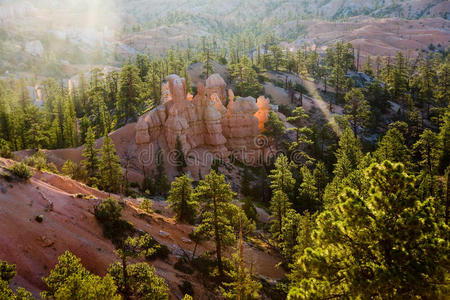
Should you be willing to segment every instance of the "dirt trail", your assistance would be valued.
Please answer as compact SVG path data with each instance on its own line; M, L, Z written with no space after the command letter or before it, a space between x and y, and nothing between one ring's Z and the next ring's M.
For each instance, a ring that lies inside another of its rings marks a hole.
M329 122L336 133L339 133L339 128L334 119L334 115L337 114L341 115L343 113L343 109L340 105L333 104L331 113L329 103L324 100L320 94L319 89L323 89L322 85L316 83L311 80L298 77L297 75L283 72L267 72L266 75L272 80L285 81L287 76L288 81L295 83L302 84L311 96L303 95L302 107L307 111L310 111L313 107L321 112L324 118ZM298 101L292 103L289 94L286 90L271 83L266 83L264 86L265 93L272 97L276 105L281 105L294 106ZM294 98L300 98L300 94L296 93ZM333 91L333 89L327 87L329 92Z

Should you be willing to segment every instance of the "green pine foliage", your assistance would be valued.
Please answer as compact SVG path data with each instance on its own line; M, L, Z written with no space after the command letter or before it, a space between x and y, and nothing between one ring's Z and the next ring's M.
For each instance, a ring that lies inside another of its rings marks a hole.
M26 291L24 288L20 287L15 291L11 289L10 284L16 275L16 265L10 265L5 261L0 261L0 299L11 300L30 300L34 299L29 291Z
M99 152L95 146L96 141L95 140L95 136L92 128L90 126L87 130L85 141L85 145L82 154L84 158L82 165L86 170L88 178L88 183L93 184L95 181L95 179L98 175L98 171L100 163L98 158Z
M101 299L105 300L116 299L121 299L121 296L117 294L117 287L114 282L112 277L109 274L102 278L92 274L81 265L81 260L70 252L68 250L58 258L58 263L46 278L42 278L47 287L45 291L41 293L42 299Z
M313 232L313 246L305 249L296 263L291 276L290 299L317 299L333 297L344 298L360 298L370 296L382 298L442 298L448 290L445 281L448 274L448 255L450 245L447 238L448 227L437 212L439 206L432 197L420 201L414 185L417 177L406 173L403 164L396 164L386 161L380 164L374 164L365 170L365 174L370 180L370 186L367 194L363 194L353 189L347 188L340 194L336 208L324 211L317 218L317 227Z
M185 175L178 177L171 183L171 187L167 201L169 203L169 207L173 210L177 219L178 220L190 223L192 223L197 216L198 204L193 197L193 191L192 184L193 180L189 176L185 174Z
M99 164L99 174L100 184L104 190L111 192L116 192L116 193L120 191L123 179L123 171L120 164L120 160L116 153L116 150L114 144L109 136L105 136L101 152L101 156Z
M229 210L235 195L232 191L230 185L226 182L223 174L217 174L213 169L203 180L201 180L195 191L194 199L203 205L203 211L201 217L202 220L196 229L197 234L213 239L215 244L218 272L220 277L224 278L223 252L227 246L232 245L235 241L234 229L230 219L226 216L226 212Z

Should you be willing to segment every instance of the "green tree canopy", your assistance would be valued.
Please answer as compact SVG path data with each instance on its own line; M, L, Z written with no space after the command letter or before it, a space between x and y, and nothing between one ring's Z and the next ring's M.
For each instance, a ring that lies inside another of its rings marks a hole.
M445 281L448 277L449 263L448 255L450 248L448 237L449 228L445 224L441 215L437 213L437 204L433 197L420 201L414 186L416 178L406 173L402 164L394 164L386 161L381 164L374 164L365 170L370 182L369 195L361 195L355 190L347 188L340 194L338 205L333 209L322 212L317 218L317 228L313 233L314 240L312 248L306 248L296 263L291 276L292 283L288 299L359 298L369 297L406 299L415 298L429 298L440 299L449 289Z

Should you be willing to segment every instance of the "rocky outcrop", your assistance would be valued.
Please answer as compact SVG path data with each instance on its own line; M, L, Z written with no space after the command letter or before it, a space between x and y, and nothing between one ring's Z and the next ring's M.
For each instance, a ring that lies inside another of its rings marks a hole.
M206 95L209 99L210 98L214 95L212 94L217 94L217 95L224 105L226 101L226 84L224 80L218 73L211 75L206 81Z
M140 117L136 125L136 143L142 150L148 145L156 143L166 151L171 156L170 152L176 148L177 138L181 141L184 154L188 156L195 156L196 161L203 162L209 160L198 156L199 153L210 153L223 160L227 160L232 152L237 153L235 157L242 159L259 156L264 149L255 144L255 139L261 134L260 125L261 121L259 117L264 119L268 112L268 105L262 105L251 97L234 99L234 95L232 91L227 92L229 96L228 107L223 106L227 101L224 81L217 73L207 79L205 88L201 82L197 86L197 94L193 97L187 94L185 80L176 75L169 75L167 84L163 85L163 98L160 105ZM262 106L262 112L257 108ZM196 176L198 173L190 172Z
M257 101L257 104L258 110L255 114L255 116L258 120L258 126L261 132L265 131L264 130L264 126L265 122L267 122L269 114L270 108L271 108L269 99L263 96L260 96Z

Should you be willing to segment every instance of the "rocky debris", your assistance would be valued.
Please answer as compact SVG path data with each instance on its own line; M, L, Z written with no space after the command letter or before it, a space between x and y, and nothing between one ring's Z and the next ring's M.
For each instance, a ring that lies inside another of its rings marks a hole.
M351 78L353 80L354 84L355 87L362 88L366 87L366 85L373 83L375 80L376 79L362 72L348 71L346 75L347 78ZM385 85L381 83L383 87Z
M2 184L0 184L0 191L4 194L7 192L7 188Z
M188 244L192 243L192 240L188 239L189 238L182 237L181 239L184 243L188 243Z
M170 235L168 232L161 230L157 233L161 236L164 237L169 237Z
M41 246L44 248L52 247L55 243L54 241L49 239L49 238L45 236L41 236L37 239ZM41 217L43 216L38 216Z
M206 81L206 88L201 82L197 86L197 94L193 97L186 93L186 81L177 75L169 75L168 83L163 86L163 103L140 117L136 125L136 144L144 151L149 151L147 146L156 144L164 149L167 154L169 163L171 163L171 151L175 149L178 137L186 157L194 157L200 161L205 162L205 149L216 157L226 161L232 152L238 152L237 157L241 159L259 157L262 152L266 151L266 146L255 145L255 140L261 133L260 127L267 119L269 111L269 102L260 101L259 106L255 99L251 97L234 99L233 91L228 91L229 98L227 107L224 106L227 95L225 82L219 74L213 74ZM199 172L198 166L190 168L188 163L188 171L196 177ZM153 147L154 152L158 147ZM204 167L209 170L209 165ZM154 157L150 153L148 157Z

